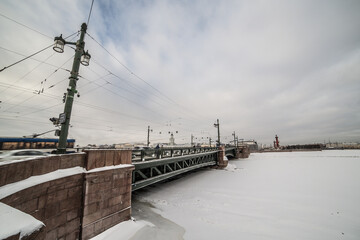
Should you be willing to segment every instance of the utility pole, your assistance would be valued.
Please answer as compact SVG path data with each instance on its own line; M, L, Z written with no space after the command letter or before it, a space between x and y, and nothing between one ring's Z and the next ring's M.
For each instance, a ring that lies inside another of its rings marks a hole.
M147 140L147 147L149 147L150 141L149 142L150 130L151 132L154 130L150 129L150 126L148 126Z
M234 136L234 146L236 146L236 139L235 130L232 135Z
M194 137L191 133L191 148L194 144L193 140L194 138Z
M217 123L214 124L214 127L217 127L218 133L217 147L218 146L220 146L220 128L219 119L217 119Z
M86 52L84 50L85 44L84 39L87 28L86 22L81 25L80 39L75 43L71 42L67 42L61 37L55 37L55 43L53 49L58 52L62 53L64 50L64 45L67 44L76 45L75 55L73 61L72 70L69 79L69 86L66 94L64 111L59 117L61 128L59 138L59 144L57 149L57 153L61 154L66 152L68 132L70 121L74 96L77 92L76 87L79 72L80 64L81 63L86 66L89 66L89 61L91 56Z

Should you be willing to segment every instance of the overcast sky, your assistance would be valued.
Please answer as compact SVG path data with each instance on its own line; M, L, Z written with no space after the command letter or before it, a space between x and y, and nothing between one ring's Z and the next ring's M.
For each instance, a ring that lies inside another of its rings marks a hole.
M320 1L316 0L280 1L237 0L233 1L164 1L135 1L95 0L85 40L87 49L92 57L89 67L81 66L78 87L80 98L75 98L69 136L77 141L79 145L132 142L146 142L147 127L151 126L150 142L168 142L170 132L174 133L176 143L190 142L190 135L194 135L196 142L207 142L208 137L215 139L217 132L213 125L219 118L222 141L230 142L233 130L240 139L254 139L263 144L272 144L276 133L280 138L280 145L335 141L360 142L360 0ZM74 50L67 46L63 54L56 53L50 48L32 58L8 68L0 73L0 136L24 136L56 129L48 119L57 116L63 111L62 97L67 88ZM92 0L41 1L1 0L0 5L0 69L52 44L54 37L61 34L65 37L77 32L83 22L87 22ZM76 41L76 35L66 40ZM54 137L52 132L44 137Z

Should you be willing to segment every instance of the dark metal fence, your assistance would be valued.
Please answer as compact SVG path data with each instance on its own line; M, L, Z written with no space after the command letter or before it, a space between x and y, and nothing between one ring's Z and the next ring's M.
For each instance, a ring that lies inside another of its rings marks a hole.
M168 158L170 157L183 156L194 154L203 153L212 151L216 151L219 150L215 147L182 147L178 148L167 148L149 149L133 150L132 155L132 160L133 162L146 161L157 159Z

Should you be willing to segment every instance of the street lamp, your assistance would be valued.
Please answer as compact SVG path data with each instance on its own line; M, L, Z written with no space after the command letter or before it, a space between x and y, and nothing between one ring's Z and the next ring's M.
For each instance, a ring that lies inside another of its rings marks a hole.
M220 146L220 126L219 119L217 119L217 123L214 123L214 127L216 127L218 131L218 135L217 146Z
M54 42L53 50L59 53L63 53L64 51L64 46L66 42L65 41L62 37L62 33L59 37L55 37Z
M153 129L150 129L150 126L148 126L147 140L147 147L149 147L150 141L149 142L150 132L153 132Z
M88 66L91 57L88 51L84 51L85 44L84 39L87 28L86 22L81 25L80 39L76 42L68 42L63 39L62 35L54 38L54 44L53 48L55 52L64 53L64 44L74 45L76 46L74 58L72 68L69 79L69 86L67 89L66 97L65 101L64 112L60 114L59 119L61 119L58 124L61 124L61 129L59 134L59 144L57 149L57 153L66 153L68 131L70 124L70 120L72 108L73 103L74 95L78 93L76 89L78 78L80 63L85 66Z
M78 45L78 42L68 42L63 39L62 34L59 36L54 38L54 43L53 50L59 53L63 53L65 44L72 45ZM88 51L84 52L84 47L85 43L83 41L82 52L80 62L81 64L85 66L89 66L89 61L90 63L91 56L88 52ZM85 26L86 28L86 24L84 22ZM76 50L78 50L77 48Z
M91 56L88 52L89 51L87 51L83 53L81 59L81 61L80 61L82 65L87 66L89 66L89 64Z

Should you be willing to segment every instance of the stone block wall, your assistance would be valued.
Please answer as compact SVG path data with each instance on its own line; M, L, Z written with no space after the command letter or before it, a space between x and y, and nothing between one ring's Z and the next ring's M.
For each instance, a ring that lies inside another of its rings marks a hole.
M61 169L71 168L77 166L84 167L84 163L86 155L83 153L76 153L78 154L56 155L57 156L40 157L32 160L22 161L16 161L8 164L0 165L0 187L11 183L18 182L22 180L26 179L32 176L42 175L48 173Z
M22 190L0 200L6 204L30 215L43 222L47 226L33 239L76 239L79 235L82 212L83 173L47 182Z
M125 220L131 219L131 182L132 170L134 170L134 166L130 165L131 166L87 173L85 177L85 186L86 186L84 202L83 230L82 239L88 239Z
M84 167L84 173L78 173L70 176L44 182L22 190L1 199L0 201L31 215L43 222L46 226L34 239L60 239L65 240L88 239L125 220L130 219L131 215L131 180L134 167L131 163L132 150L91 150L84 153L52 156L8 164L0 165L0 188L8 184L19 182L28 178L53 172L57 170L78 167Z
M85 164L85 169L90 170L107 166L114 166L122 164L132 164L132 150L85 150L85 152L87 156Z

